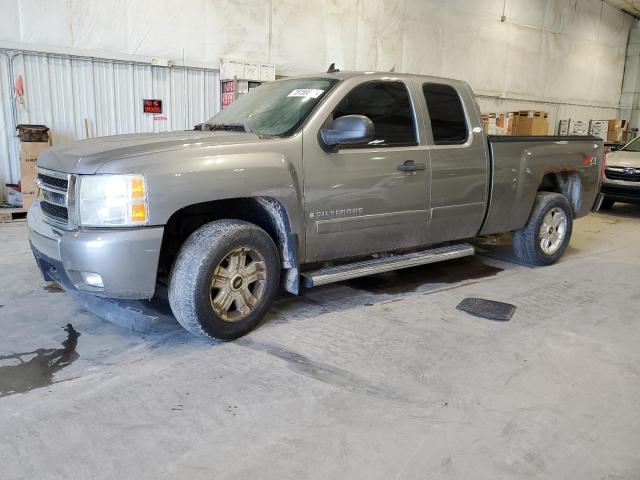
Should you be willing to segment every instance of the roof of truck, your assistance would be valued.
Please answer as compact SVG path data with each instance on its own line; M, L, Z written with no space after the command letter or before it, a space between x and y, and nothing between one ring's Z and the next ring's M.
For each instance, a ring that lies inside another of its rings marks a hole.
M340 71L332 73L322 72L283 78L282 80L296 78L332 78L340 80L345 80L351 78L371 75L377 77L384 75L390 79L411 78L420 78L434 81L443 80L450 82L462 82L461 80L450 78L417 74L393 72L375 71Z

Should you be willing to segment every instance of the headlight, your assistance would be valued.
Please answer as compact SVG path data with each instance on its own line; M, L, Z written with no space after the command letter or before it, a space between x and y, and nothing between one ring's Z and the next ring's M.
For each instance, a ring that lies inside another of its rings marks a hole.
M78 203L79 207L79 225L100 227L107 226L132 226L148 224L148 209L145 180L143 175L89 175L80 177L80 183Z

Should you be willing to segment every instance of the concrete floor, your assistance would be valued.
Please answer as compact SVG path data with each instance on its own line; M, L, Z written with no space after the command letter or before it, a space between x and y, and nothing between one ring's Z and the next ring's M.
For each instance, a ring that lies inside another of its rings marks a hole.
M249 336L232 343L210 343L183 332L171 318L142 311L133 305L111 309L114 322L130 322L137 332L104 321L88 312L100 307L49 288L41 280L27 246L25 223L0 224L0 479L44 478L221 479L355 479L640 479L640 208L623 206L608 214L596 214L577 222L570 249L558 265L534 270L515 264L505 246L494 246L479 257L319 288L278 302L267 322ZM472 317L454 308L469 295L510 302L519 308L510 322L502 323ZM67 322L81 333L76 350L61 347Z

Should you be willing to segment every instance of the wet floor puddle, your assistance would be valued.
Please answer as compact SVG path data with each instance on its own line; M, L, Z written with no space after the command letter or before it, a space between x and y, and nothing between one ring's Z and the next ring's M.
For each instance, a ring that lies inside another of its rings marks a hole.
M453 260L388 272L381 274L350 280L342 283L350 287L376 294L394 294L414 291L423 285L432 284L452 284L464 281L490 277L494 276L504 269L485 264L476 257L472 256Z
M62 343L62 348L43 348L28 352L0 356L0 397L26 392L38 388L46 387L58 382L54 381L54 375L61 370L71 365L79 356L76 350L79 334L69 323L64 329L67 333L67 337Z

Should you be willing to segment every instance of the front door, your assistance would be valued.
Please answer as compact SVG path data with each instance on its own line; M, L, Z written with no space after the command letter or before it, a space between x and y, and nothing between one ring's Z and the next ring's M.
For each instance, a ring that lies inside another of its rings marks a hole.
M306 250L308 262L336 259L419 246L428 223L429 193L429 158L427 149L421 149L415 115L409 90L403 81L378 79L357 84L334 100L334 107L320 126L330 128L334 118L354 114L367 116L375 125L375 139L366 145L343 147L332 151L324 148L318 136L306 130L304 141L304 191L306 222ZM413 165L414 169L406 169L406 165Z

